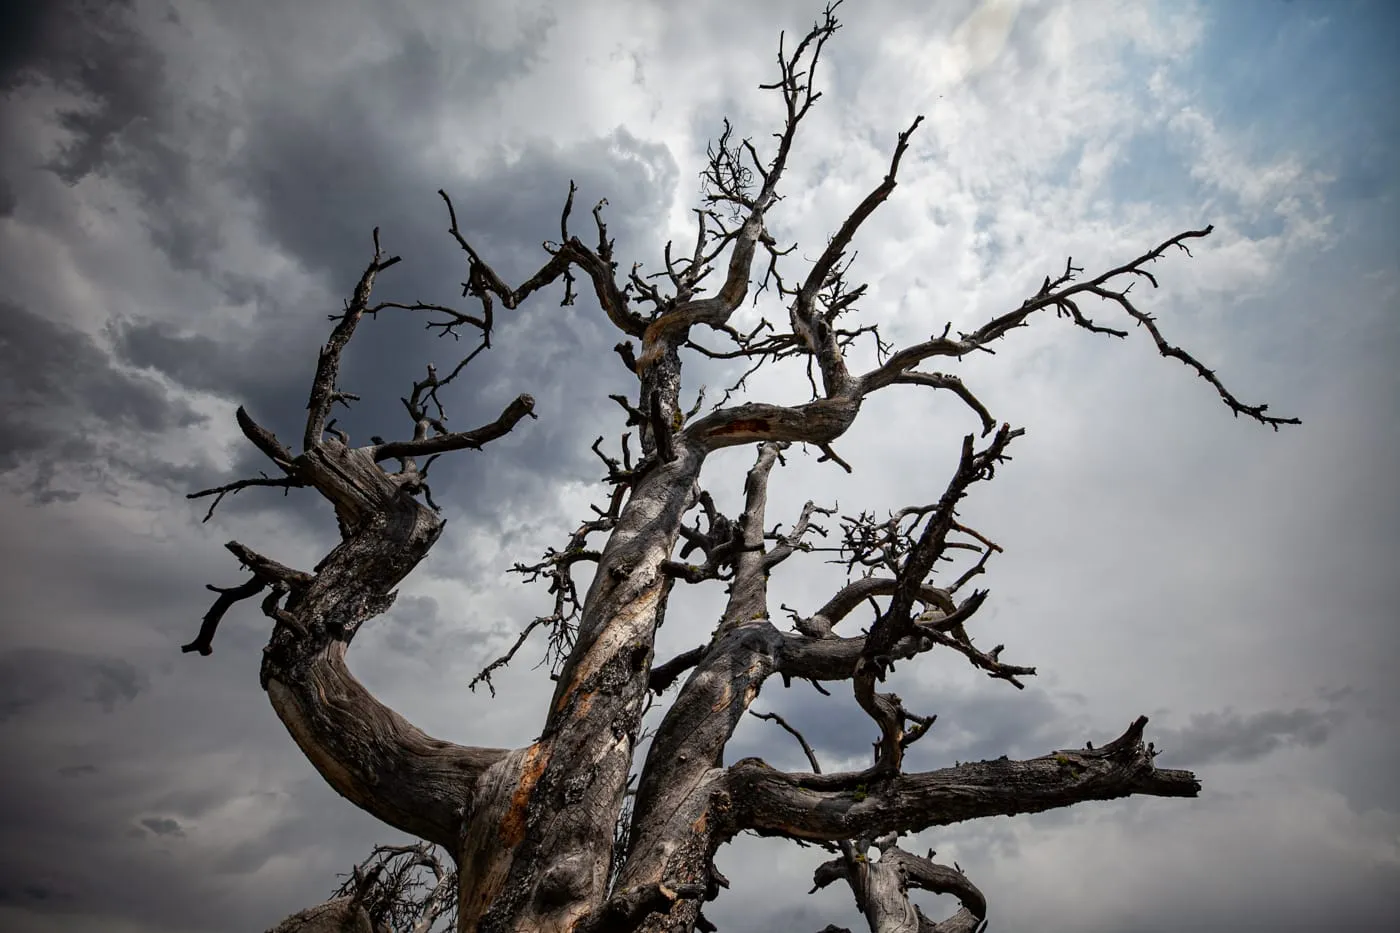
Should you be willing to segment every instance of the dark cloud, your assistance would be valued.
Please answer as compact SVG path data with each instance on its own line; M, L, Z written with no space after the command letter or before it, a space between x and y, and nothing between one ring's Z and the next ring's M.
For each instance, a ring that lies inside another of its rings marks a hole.
M62 917L77 910L135 922L149 930L266 929L288 913L329 892L337 872L382 832L373 819L345 806L286 742L285 733L264 704L249 710L235 687L256 678L255 664L180 666L158 677L132 701L99 718L78 716L53 704L3 722L8 759L0 774L0 874L8 899L33 911ZM82 697L83 681L69 665L62 670L74 684L69 696ZM292 860L270 875L264 870L272 859ZM235 747L227 747L228 728L243 736ZM22 894L27 887L50 892L43 899ZM104 762L103 767L73 765L75 759ZM9 654L0 673L8 679L13 672Z
M194 389L224 392L238 388L242 382L264 381L254 376L234 348L200 334L180 334L168 321L124 321L114 327L115 351L120 358L134 366L160 371L181 384Z
M1260 758L1284 747L1316 747L1322 745L1346 717L1340 709L1317 710L1297 708L1292 710L1273 710L1244 715L1232 710L1192 715L1189 725L1179 730L1159 730L1160 744L1173 766L1194 767L1216 762L1242 763Z
M54 0L50 2L33 2L29 0L9 0L0 9L0 19L6 28L0 34L0 90L10 90L18 84L60 64L74 47L69 43L80 43L92 36L90 30L83 27L84 13L97 13L102 6L116 6L120 4L84 3L79 0Z
M592 225L583 205L609 195L608 220L621 257L638 254L642 240L657 226L676 183L677 166L666 146L638 138L623 128L567 149L538 143L509 158L496 154L469 177L424 164L386 128L404 105L399 96L418 94L426 107L443 89L414 76L423 66L414 48L345 85L276 98L246 126L247 143L226 167L286 255L325 285L325 305L308 307L285 295L262 291L232 333L213 338L167 321L128 319L113 325L113 345L121 362L159 372L181 385L235 399L284 439L298 436L317 347L330 327L325 312L338 309L371 256L369 230L380 226L385 249L405 260L376 283L379 299L454 301L465 273L464 256L444 230L445 208L434 192L445 185L453 195L465 233L508 280L521 281L547 259L539 243L554 231L570 179L581 185L574 228ZM452 423L463 428L492 420L515 393L534 393L540 420L523 425L509 443L495 445L487 456L513 467L482 470L466 457L447 458L434 468L434 496L487 521L476 504L528 500L557 477L589 477L598 470L588 445L602 432L615 432L617 416L607 394L625 390L625 373L610 351L618 336L600 318L588 287L583 287L577 308L558 308L562 284L517 311L499 314L494 349L467 369L452 390L444 393ZM399 311L366 321L346 354L342 385L365 399L338 417L354 439L407 431L399 399L428 360L447 367L471 346L442 340ZM199 482L209 486L267 468L258 453L243 446L231 471ZM284 500L244 495L226 505L237 512L285 507ZM601 400L587 418L562 416L579 397ZM309 506L297 502L295 515L309 521ZM206 267L210 260L201 253L186 263Z
M130 467L105 439L154 435L200 423L203 418L183 402L172 398L156 380L119 370L89 335L8 301L0 300L0 390L6 402L0 409L0 474L11 473L10 482L22 484L39 502L73 497L76 493L56 485L69 470L99 480L110 471Z
M130 3L93 0L57 0L47 4L22 2L7 4L5 41L0 48L0 89L10 91L27 82L49 82L79 97L80 104L58 111L56 123L72 136L51 166L69 184L92 172L102 170L127 135L144 132L143 119L155 115L164 84L160 57L130 20Z
M78 426L44 424L68 407L70 415L92 414L111 430L153 433L197 423L197 416L185 405L169 398L157 382L118 371L91 338L75 329L6 301L0 305L0 361L4 373L5 417L10 420L3 433L6 445L0 448L0 467L14 467L20 453L34 449L43 438L36 431L66 432Z
M169 450L201 424L187 393L238 402L287 441L298 439L317 349L369 257L371 228L403 262L377 283L380 298L456 301L466 269L435 191L452 192L464 230L505 279L519 281L541 265L571 178L580 184L573 229L591 239L590 207L602 196L621 268L656 259L673 192L695 190L656 128L598 126L557 136L542 115L526 134L498 133L503 107L589 103L590 79L568 77L601 57L631 59L643 96L690 107L676 124L711 134L735 102L711 90L731 78L730 65L693 51L714 37L726 51L761 27L700 6L669 7L652 50L628 47L629 34L567 37L588 49L559 65L552 22L572 9L353 2L134 5L68 1L22 6L0 34L1 129L26 143L0 154L0 234L23 236L25 279L0 311L0 472L39 509L11 505L5 582L13 620L53 619L48 637L73 649L8 648L0 657L0 710L8 759L0 774L0 902L46 929L136 923L144 933L262 929L320 896L371 842L394 836L331 792L293 746L256 687L256 662L267 628L253 606L229 615L212 659L177 656L209 601L201 586L241 576L218 542L232 535L281 558L335 542L329 508L317 497L252 490L224 503L211 525L190 530L204 509L176 495L268 468L248 444L228 464L200 450ZM1205 622L1225 586L1191 563L1200 554L1255 589L1304 593L1296 544L1332 520L1349 529L1335 553L1368 568L1393 533L1370 475L1322 468L1310 483L1287 471L1330 445L1387 476L1374 430L1321 432L1258 475L1279 487L1259 502L1212 500L1202 478L1249 459L1212 432L1165 455L1135 425L1133 407L1103 407L1121 415L1111 456L1085 456L1070 413L1046 410L1029 443L989 499L1006 496L1041 555L997 557L998 597L975 621L974 636L1006 641L1015 662L1028 641L1063 661L1080 701L1050 674L1021 693L967 670L960 658L903 666L891 682L910 708L940 720L908 756L912 769L1043 752L1115 735L1136 710L1103 712L1125 656L1149 676L1166 666L1164 644L1188 642L1201 657L1238 658ZM574 308L558 308L559 287L499 318L494 344L446 395L453 427L489 422L519 391L535 394L539 416L486 450L443 459L432 472L448 535L391 610L361 634L352 664L375 693L444 738L528 738L545 680L524 655L489 714L452 679L548 601L509 578L497 592L471 575L499 570L578 510L579 487L601 473L588 444L622 430L609 394L629 386L587 287ZM1261 789L1252 800L1171 802L1158 812L1092 806L923 834L987 885L997 927L1089 930L1226 929L1323 927L1339 919L1383 929L1388 850L1325 796L1294 801ZM1392 754L1330 697L1316 708L1202 715L1180 730L1152 730L1168 764L1236 762L1267 776L1275 748L1316 748L1367 775L1350 806L1381 821L1395 810ZM990 85L1061 65L1057 9L1024 12L1010 36L1006 68L961 88L946 133L907 160L909 186L873 222L861 249L900 237L879 226L891 217L943 224L987 190L952 159ZM860 925L844 890L800 898L822 853L745 837L719 855L734 888L708 912L727 931ZM397 313L366 322L346 355L342 386L365 400L340 418L354 440L408 429L398 399L430 360L442 367L463 350ZM1066 527L1114 538L1200 497L1231 521L1278 520L1276 544L1222 550L1177 513L1154 559L1171 586L1151 591L1144 564L1115 575L1092 561L1114 543L1065 559ZM1303 276L1318 293L1300 305L1282 284L1255 297L1273 343L1315 361L1296 380L1307 393L1359 361L1384 372L1387 329L1319 344L1288 328L1331 300L1340 265L1314 265ZM904 107L930 76L899 75L898 96L850 96L917 19L910 8L870 3L835 43L819 120L850 108ZM868 762L875 729L842 689L829 699L773 682L758 701L801 727L826 761ZM970 211L969 234L990 237L978 250L915 256L980 315L985 263L1025 259L1020 229L995 200ZM1128 138L1106 190L1156 205L1204 185L1192 160L1150 133ZM930 465L917 460L846 479L798 471L800 500L899 495ZM770 723L746 720L727 757L759 754L779 767L806 767L796 743ZM712 625L718 587L679 599L662 637L689 649ZM1204 708L1247 707L1251 693L1286 676L1262 665L1230 679ZM1340 176L1347 196L1386 191L1385 148L1356 155L1361 170ZM1072 522L1048 520L1057 469L1094 489ZM1157 469L1194 493L1127 504L1120 487ZM1366 229L1352 283L1389 262L1390 221ZM1338 575L1338 605L1379 616L1395 602ZM851 200L860 192L794 185L783 211ZM1151 703L1186 710L1207 675L1192 673ZM1298 658L1302 611L1290 604L1270 631ZM809 140L833 179L849 140L822 138L819 122ZM739 496L735 454L705 476L722 500ZM908 409L870 405L908 444L920 438ZM1090 893L1048 918L1033 900L1084 885ZM795 2L763 10L792 32L815 12ZM693 69L680 90L655 83L677 50ZM803 608L831 579L794 574ZM953 179L946 190L917 180L921 160ZM1307 509L1338 487L1360 491L1334 509ZM1320 771L1303 777L1342 795L1350 779ZM1068 171L1091 147L1072 139L1055 171ZM1317 404L1305 421L1345 421L1338 405ZM19 119L56 89L63 102L51 113ZM1353 302L1385 295L1386 280L1372 276ZM1298 669L1332 676L1326 649ZM1212 331L1223 357L1239 353L1237 337ZM1114 631L1090 640L1085 618L1107 619ZM1030 183L1019 196L1036 211L1046 192ZM695 365L690 375L717 385L719 367ZM1262 831L1318 819L1290 837ZM1209 886L1248 870L1255 884ZM977 5L939 6L954 22ZM107 322L89 334L61 321ZM1031 878L996 874L1029 863Z
M0 654L0 723L55 701L72 700L95 704L109 712L119 704L133 700L146 686L146 679L133 665L122 659L87 655L48 649L11 649Z
M59 906L74 899L72 894L55 888L42 882L30 882L13 886L6 884L0 884L0 902L21 905L28 905L42 908Z
M157 836L169 836L184 837L184 832L179 822L175 819L164 817L148 817L141 820L140 825Z
M389 648L409 656L422 656L431 650L431 646L439 643L442 636L443 621L439 616L438 602L430 597L399 596L389 616L392 622L381 627L386 632L384 639Z

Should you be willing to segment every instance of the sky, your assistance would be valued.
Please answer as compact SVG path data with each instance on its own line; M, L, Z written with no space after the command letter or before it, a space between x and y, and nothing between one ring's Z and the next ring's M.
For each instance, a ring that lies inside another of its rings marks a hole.
M917 769L1107 741L1144 713L1164 767L1193 768L1205 786L1199 800L1127 800L922 832L903 844L959 863L989 897L991 929L1095 933L1390 928L1400 914L1400 689L1396 685L1400 353L1398 9L1385 1L1168 3L849 0L818 77L824 95L802 128L770 231L810 259L885 169L896 134L923 113L893 196L861 230L854 276L871 286L858 314L899 345L978 324L1017 305L1070 258L1093 274L1184 230L1215 224L1212 236L1157 263L1161 289L1133 292L1168 336L1214 368L1239 398L1303 420L1278 432L1232 416L1209 387L1135 331L1119 342L1044 317L955 369L1000 420L1026 428L1009 464L965 501L962 518L999 543L973 637L1040 671L1021 692L935 653L891 678L908 707L939 718L905 763ZM55 0L5 4L0 48L0 714L0 928L15 932L220 933L262 929L326 896L373 843L398 838L329 790L292 744L257 683L267 621L246 604L228 616L209 658L182 654L217 586L244 579L222 543L233 538L293 566L310 566L337 540L331 512L316 498L253 489L225 502L209 522L185 493L256 473L263 465L232 423L237 404L287 438L304 408L317 347L371 254L371 229L404 261L379 279L381 298L450 302L466 272L436 192L451 191L466 233L506 279L518 281L540 265L571 178L584 206L603 198L620 262L658 269L665 241L689 242L705 147L726 117L761 146L778 126L778 101L756 87L774 76L778 32L801 35L821 10L812 2L514 2ZM623 432L616 336L590 296L563 310L552 291L501 317L494 343L447 397L453 426L475 427L528 391L540 416L484 450L448 457L432 470L447 532L388 614L364 628L349 663L371 690L429 733L467 745L519 746L537 735L550 685L531 643L488 695L466 685L550 599L504 570L561 542L605 492L591 442ZM976 418L955 399L912 387L874 396L837 449L855 472L794 453L773 476L769 521L791 524L808 498L851 515L936 499ZM820 850L742 836L717 856L733 888L706 911L725 933L860 926L850 895L839 884L807 896ZM456 360L419 322L385 314L361 328L341 383L364 398L341 422L355 439L405 428L398 399L428 363ZM755 703L802 728L828 768L864 766L875 731L849 696L772 683ZM724 594L711 583L675 594L657 656L693 647L711 630ZM810 613L841 585L842 572L812 553L775 572L772 602ZM726 756L803 767L795 742L758 720L741 727ZM752 450L714 456L702 481L733 514ZM800 367L751 379L748 398L798 403L808 390ZM688 359L685 400L733 381L734 368Z

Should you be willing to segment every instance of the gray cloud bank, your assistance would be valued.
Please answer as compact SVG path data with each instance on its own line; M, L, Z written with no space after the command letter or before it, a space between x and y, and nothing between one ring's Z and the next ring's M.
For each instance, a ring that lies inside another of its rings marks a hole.
M960 370L998 416L1030 429L1004 472L967 502L965 518L1008 548L990 564L977 639L1042 672L1021 694L944 657L898 671L893 689L939 724L910 754L915 768L1102 741L1145 712L1165 765L1198 769L1207 791L1198 802L1137 801L949 828L908 842L959 862L991 897L993 930L1093 931L1386 929L1400 914L1400 813L1395 640L1400 294L1394 251L1400 127L1378 90L1397 69L1378 39L1396 24L1387 4L1182 4L882 3L851 7L774 231L809 255L883 170L892 136L916 111L929 114L894 196L863 234L858 270L873 281L863 312L899 340L979 322L1021 301L1067 254L1092 270L1209 219L1218 229L1193 258L1163 260L1153 313L1243 396L1305 419L1279 436L1231 418L1205 386L1140 339L1108 343L1044 319ZM229 617L210 659L179 656L208 604L204 584L239 580L221 542L233 537L307 567L335 537L323 503L253 489L225 502L211 522L183 494L264 468L234 435L233 405L294 437L319 342L369 256L372 227L404 262L380 281L384 298L453 301L466 270L435 192L452 191L467 233L508 280L538 269L572 178L585 206L604 198L619 257L657 268L666 237L685 242L698 158L725 113L762 140L774 113L754 85L767 79L778 29L800 30L817 10L792 1L736 12L726 3L173 3L19 3L1 33L0 298L0 746L0 928L26 933L79 929L179 933L258 930L323 896L384 830L329 791L293 747L256 685L264 629L254 612ZM622 431L610 394L627 386L610 330L590 298L567 310L546 294L509 318L448 400L454 427L487 422L520 391L536 394L540 419L486 450L433 468L449 529L393 610L357 640L354 669L379 696L429 731L455 741L502 745L529 741L549 686L528 647L491 700L464 685L547 601L501 571L562 539L600 493L592 439ZM913 393L874 400L840 450L857 469L851 477L798 456L774 478L773 519L790 522L807 498L848 511L899 507L937 492L970 418L956 403ZM805 897L819 852L745 837L719 854L734 889L708 913L726 933L861 925L840 889ZM460 348L385 313L352 344L342 384L365 399L341 420L356 439L406 429L399 398L429 360L444 365ZM770 685L758 702L802 727L829 767L868 761L873 729L848 697ZM721 593L678 592L658 652L690 648L710 630ZM815 554L774 576L775 600L809 613L839 582ZM800 750L770 723L746 722L728 752L801 768ZM705 478L724 508L735 509L749 453L732 455ZM797 398L806 382L797 370L755 380L754 397ZM690 371L713 390L739 372L696 360Z

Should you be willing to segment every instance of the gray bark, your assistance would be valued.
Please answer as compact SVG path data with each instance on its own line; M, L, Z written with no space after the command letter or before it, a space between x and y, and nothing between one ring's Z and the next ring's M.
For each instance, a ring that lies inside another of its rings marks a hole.
M1102 748L1059 750L1028 761L978 761L918 774L903 770L903 751L933 724L878 688L893 665L937 648L955 651L991 677L1016 685L1036 671L974 646L967 630L987 592L958 593L1001 548L956 518L963 498L994 475L1020 431L998 423L960 378L918 367L985 349L1048 307L1089 331L1124 336L1083 316L1080 301L1099 298L1145 328L1160 350L1206 378L1231 410L1271 427L1297 422L1239 402L1204 365L1163 338L1153 318L1129 300L1126 288L1169 250L1208 235L1212 228L1180 233L1131 261L1085 281L1071 264L1018 307L957 338L944 334L890 353L869 373L850 373L845 350L875 328L842 325L865 288L847 284L847 252L862 223L894 191L899 163L920 120L898 135L886 175L856 207L800 282L783 279L782 251L765 226L799 127L814 100L815 65L837 26L830 9L791 53L780 54L779 92L787 114L770 159L726 131L710 154L694 252L666 263L666 289L635 273L620 283L601 207L594 208L595 246L570 233L571 187L548 262L518 288L507 286L463 236L446 192L450 231L467 257L467 293L481 304L479 315L430 304L370 303L376 277L399 260L382 254L376 229L374 255L317 361L300 452L295 454L240 408L239 428L281 473L195 493L215 500L255 485L315 489L336 510L342 541L311 571L294 570L235 542L228 544L252 578L220 593L189 650L208 655L222 615L238 600L260 595L272 628L260 675L274 710L308 760L337 792L387 824L443 847L455 861L455 894L458 931L605 931L710 929L700 908L727 884L712 865L717 848L744 831L815 841L843 854L817 876L848 881L873 930L968 930L986 915L985 899L961 873L895 847L897 834L994 815L1024 813L1135 794L1189 798L1200 790L1193 774L1156 768L1143 717ZM374 698L348 671L346 656L358 628L391 605L398 585L428 553L444 528L426 480L433 457L484 446L534 416L531 396L521 394L494 423L463 433L445 429L439 394L489 341L497 306L512 309L562 277L565 304L574 302L574 271L585 274L603 313L624 336L617 352L636 380L635 397L617 396L640 440L636 463L624 441L621 460L595 449L608 467L609 501L558 550L520 571L550 581L556 608L527 627L546 626L562 661L538 739L512 750L461 746L428 736ZM791 444L809 445L848 470L835 448L871 393L897 385L952 391L970 407L987 446L963 437L961 461L936 502L877 519L842 517L839 553L847 568L821 607L783 632L773 622L766 581L782 562L809 549L830 513L811 502L782 534L767 513L768 479ZM431 367L406 400L412 435L355 446L329 417L335 403L353 399L337 388L341 354L365 318L387 309L426 315L445 335L476 328L483 344L445 377ZM840 774L788 774L753 758L724 766L724 749L740 720L772 676L850 683L878 738L871 768ZM804 405L726 404L699 418L681 407L682 348L759 366L785 359L808 360L821 379ZM730 587L725 611L703 646L662 665L654 656L655 637L677 588L716 580ZM737 520L720 514L701 484L709 454L739 444L758 447ZM684 676L639 772L623 850L614 851L614 828L625 801L649 689L661 693ZM767 261L761 284L788 303L788 326L739 333L729 320L749 293L759 255ZM363 909L341 898L285 922L278 930L358 929ZM957 895L960 912L935 925L908 904L909 886ZM875 606L865 634L843 637L835 629L863 606ZM939 564L961 550L976 558L956 579L944 580ZM584 561L597 565L586 594L577 595L571 568ZM725 276L712 295L702 298L702 280L717 266ZM859 848L879 836L884 857L872 865Z

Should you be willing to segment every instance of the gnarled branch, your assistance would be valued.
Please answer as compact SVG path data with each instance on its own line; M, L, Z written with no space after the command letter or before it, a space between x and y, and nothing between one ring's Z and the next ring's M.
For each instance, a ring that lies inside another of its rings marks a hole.
M1195 797L1201 785L1190 772L1155 768L1151 750L1141 739L1148 718L1140 716L1122 736L1102 748L1061 750L1025 762L1003 759L963 764L930 772L888 775L872 782L863 774L818 775L781 772L756 759L744 759L729 768L727 786L734 802L736 826L763 834L810 840L834 840L877 836L896 831L908 832L990 816L1040 812L1084 802L1130 796Z

